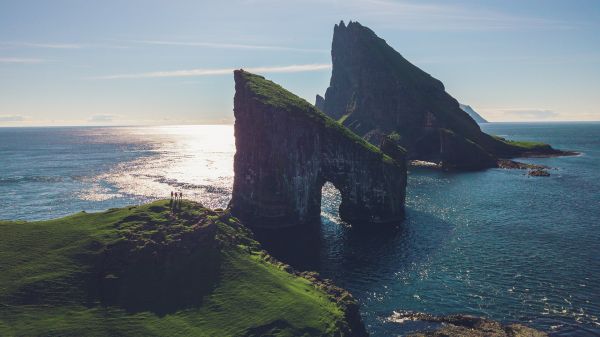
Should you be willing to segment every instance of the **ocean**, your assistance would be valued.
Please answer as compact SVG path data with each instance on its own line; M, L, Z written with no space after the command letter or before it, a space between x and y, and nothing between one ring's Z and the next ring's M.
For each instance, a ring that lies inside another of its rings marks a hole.
M579 156L551 158L529 158L522 161L550 166L551 177L528 177L524 171L496 169L462 173L410 168L407 192L407 220L390 228L368 231L352 228L338 219L339 193L330 185L324 186L321 224L309 247L302 251L302 244L289 244L296 252L275 251L298 268L313 269L351 291L359 301L368 331L374 336L403 335L415 328L409 323L399 323L389 319L394 311L414 311L441 314L463 313L484 316L506 322L518 322L548 331L555 336L600 336L600 314L600 123L491 123L482 125L484 131L511 139L548 142L557 148L582 152ZM19 220L44 220L82 211L92 212L169 197L171 191L181 191L185 198L196 200L210 207L226 207L230 197L233 178L233 156L235 149L232 125L210 126L9 128L0 128L0 219Z

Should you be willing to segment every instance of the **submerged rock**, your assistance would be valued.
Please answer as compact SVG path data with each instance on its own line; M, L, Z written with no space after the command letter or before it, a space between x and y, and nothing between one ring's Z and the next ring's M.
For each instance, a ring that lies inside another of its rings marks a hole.
M534 154L559 155L563 153L544 143L514 142L484 134L478 125L460 106L457 100L448 94L441 82L412 64L369 29L356 22L350 22L347 26L342 22L334 28L332 47L332 73L330 85L323 97L317 96L317 105L321 110L353 131L376 145L380 143L381 135L395 134L399 145L407 149L409 158L434 162L442 162L443 167L457 169L477 169L497 166L494 159Z
M407 321L418 321L440 323L441 325L439 328L427 331L415 332L409 335L411 337L442 337L451 336L474 337L547 337L548 335L544 332L530 328L520 324L513 324L505 325L498 322L484 318L466 315L458 315L436 316L424 313L402 312L395 312L392 316L388 318L388 321L402 324Z
M504 169L527 169L531 170L544 169L548 169L548 167L543 165L532 164L520 162L512 160L500 159L502 160L498 160L498 167Z
M230 208L234 214L253 226L274 228L316 222L320 216L322 186L330 181L341 193L340 217L345 221L352 224L396 222L403 219L406 181L405 155L402 149L397 148L393 159L321 112L309 103L263 77L240 70L235 72L236 91L234 101L236 152L234 160L235 177Z
M533 169L528 172L529 177L530 176L545 177L550 176L550 173L544 169Z

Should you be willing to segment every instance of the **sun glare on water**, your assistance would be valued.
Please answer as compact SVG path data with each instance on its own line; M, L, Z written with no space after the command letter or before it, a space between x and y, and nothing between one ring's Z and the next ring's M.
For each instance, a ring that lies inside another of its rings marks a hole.
M169 197L171 191L182 192L185 198L198 201L211 208L226 207L230 197L233 178L233 158L235 147L232 125L198 125L194 126L169 126L120 128L105 137L117 137L125 143L135 143L141 146L134 151L143 151L142 155L133 160L120 163L106 173L94 178L94 187L84 191L82 197L89 200L103 200L121 196L145 200Z

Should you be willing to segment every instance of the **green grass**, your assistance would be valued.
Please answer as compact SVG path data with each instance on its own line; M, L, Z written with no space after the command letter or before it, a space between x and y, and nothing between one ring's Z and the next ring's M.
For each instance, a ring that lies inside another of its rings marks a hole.
M92 214L80 213L60 219L37 222L0 222L0 336L234 336L272 333L276 336L315 335L334 335L344 323L342 309L324 293L307 280L289 273L277 264L272 263L246 228L225 212L214 212L191 202L183 202L180 208L172 214L167 200L144 205L111 210ZM100 284L113 292L103 293L98 289Z
M519 148L519 149L528 150L533 150L544 149L550 147L550 145L546 144L547 143L528 141L522 141L508 140L502 137L498 136L494 136L492 137L508 145Z
M297 96L275 83L259 75L241 71L240 74L244 77L247 88L254 94L256 99L263 104L272 106L291 113L301 113L306 117L326 128L338 133L346 137L366 150L381 157L384 162L392 164L396 163L388 156L382 153L379 148L371 144L342 125L340 121L336 121L325 114L303 99Z
M342 124L343 126L343 124L347 118L351 115L351 113L347 113L342 116L342 117L338 119L338 123Z

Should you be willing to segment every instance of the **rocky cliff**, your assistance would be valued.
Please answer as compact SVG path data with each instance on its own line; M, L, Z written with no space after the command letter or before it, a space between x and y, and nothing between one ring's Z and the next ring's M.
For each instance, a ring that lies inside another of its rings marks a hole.
M342 199L339 211L341 219L353 224L394 222L403 219L406 181L405 155L399 147L393 159L321 112L309 103L263 77L240 70L234 73L236 90L234 102L236 151L234 162L235 177L230 208L234 214L253 226L268 227L280 227L317 222L320 216L321 190L325 182L330 182L340 191Z
M460 108L464 111L476 122L481 124L482 123L487 123L489 122L478 113L469 105L461 104L459 104Z
M528 144L524 148L518 144L495 138L482 132L476 122L460 108L458 101L448 94L441 82L412 64L369 29L356 22L350 22L347 26L343 22L335 26L332 45L332 73L330 85L323 97L317 96L316 106L334 119L374 144L379 145L383 136L394 134L398 144L407 149L409 158L444 162L444 166L461 169L476 169L496 166L495 161L488 158L510 157L534 153L552 155L561 153L545 144ZM443 130L452 132L452 138L444 137L449 133ZM450 143L441 144L447 139L452 139Z

